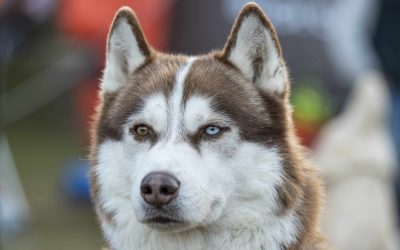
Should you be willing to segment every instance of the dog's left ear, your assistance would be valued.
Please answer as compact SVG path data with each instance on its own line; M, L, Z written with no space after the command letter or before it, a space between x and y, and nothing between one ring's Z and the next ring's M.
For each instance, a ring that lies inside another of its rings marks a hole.
M222 58L237 67L244 75L247 78L255 84L262 90L272 94L276 94L279 96L284 96L288 89L287 70L282 55L280 45L274 28L272 24L258 5L254 3L248 3L242 10L236 20L222 54Z
M128 7L121 7L118 11L114 19L109 32L108 37L106 56L106 65L101 86L103 92L113 92L117 90L129 81L129 75L151 58L152 52L143 33L140 25L133 11Z

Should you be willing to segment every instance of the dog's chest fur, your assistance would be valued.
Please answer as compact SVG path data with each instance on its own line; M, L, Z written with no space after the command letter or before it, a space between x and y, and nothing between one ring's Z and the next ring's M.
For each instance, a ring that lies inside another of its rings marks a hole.
M320 210L321 188L314 167L306 160L305 155L294 134L291 116L291 107L288 100L290 86L278 39L272 25L257 5L249 4L241 12L223 50L196 57L162 54L153 50L147 43L132 10L123 7L117 14L109 34L106 65L102 82L101 101L93 127L90 174L92 197L105 237L111 249L324 249L318 226ZM160 176L175 184L173 199L170 193L161 193L162 183L151 182L156 193L151 200L143 188L143 181Z

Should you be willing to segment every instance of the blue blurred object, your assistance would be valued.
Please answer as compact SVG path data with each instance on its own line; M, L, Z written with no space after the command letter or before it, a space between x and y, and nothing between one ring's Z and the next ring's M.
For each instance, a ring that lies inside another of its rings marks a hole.
M90 196L88 174L89 164L87 160L72 160L67 162L61 173L61 187L63 192L71 199L77 201L81 201L90 202Z

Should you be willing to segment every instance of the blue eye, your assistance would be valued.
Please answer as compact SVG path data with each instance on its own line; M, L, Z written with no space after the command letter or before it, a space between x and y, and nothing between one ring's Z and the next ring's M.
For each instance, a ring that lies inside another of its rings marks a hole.
M212 136L219 134L221 132L221 128L213 125L208 125L210 126L205 127L204 132L206 134Z

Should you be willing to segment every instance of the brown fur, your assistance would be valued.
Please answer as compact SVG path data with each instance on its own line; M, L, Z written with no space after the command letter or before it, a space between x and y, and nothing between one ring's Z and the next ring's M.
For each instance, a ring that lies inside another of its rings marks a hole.
M299 143L295 134L291 113L292 109L289 103L289 95L290 91L289 82L286 82L284 93L279 95L268 93L254 87L228 59L229 54L236 42L238 30L244 17L251 14L255 14L259 16L262 22L272 35L275 46L284 66L281 49L274 27L261 10L256 4L248 4L241 12L234 26L223 51L211 53L198 58L194 63L185 83L183 99L185 101L194 94L214 97L214 103L212 103L215 109L228 114L241 129L240 134L244 140L277 146L284 157L284 184L277 188L279 200L279 214L284 214L291 210L295 211L301 222L297 242L285 249L328 249L319 231L319 218L321 211L321 203L323 192L316 169L306 159L306 152ZM138 40L139 47L148 60L130 76L130 81L115 93L106 93L101 96L102 100L92 128L91 161L93 167L96 163L97 146L107 138L120 140L122 135L121 126L130 115L141 108L143 98L155 92L162 92L168 99L173 86L176 72L186 60L186 56L161 54L150 49L133 14L127 9L123 9L116 17L110 32L111 34L120 17L127 17ZM90 173L92 198L95 205L99 188L95 171L92 166ZM112 221L113 214L105 213L101 207L95 206L100 218ZM196 148L199 140L194 135L190 140ZM256 69L259 62L255 61L253 65Z
M255 135L265 143L272 138L277 138L272 143L280 146L281 153L286 156L284 165L286 176L286 180L284 185L277 188L282 213L294 208L297 212L302 222L303 228L299 237L299 242L288 249L325 249L316 246L322 245L322 239L319 232L319 216L321 212L323 191L319 177L314 167L306 159L306 154L305 150L299 143L295 133L291 115L292 109L289 102L290 88L289 80L286 81L284 94L279 98L275 98L280 95L271 96L260 90L260 94L264 97L268 112L271 116L273 126L265 127L271 133L264 137L259 134ZM246 16L253 14L258 15L263 24L269 31L280 59L283 66L286 67L283 58L280 43L273 25L256 3L250 3L245 6L240 13L233 27L227 42L221 54L216 54L216 58L222 61L227 65L231 65L228 58L231 51L236 42L237 36L241 23ZM254 71L257 72L258 62L253 62Z

